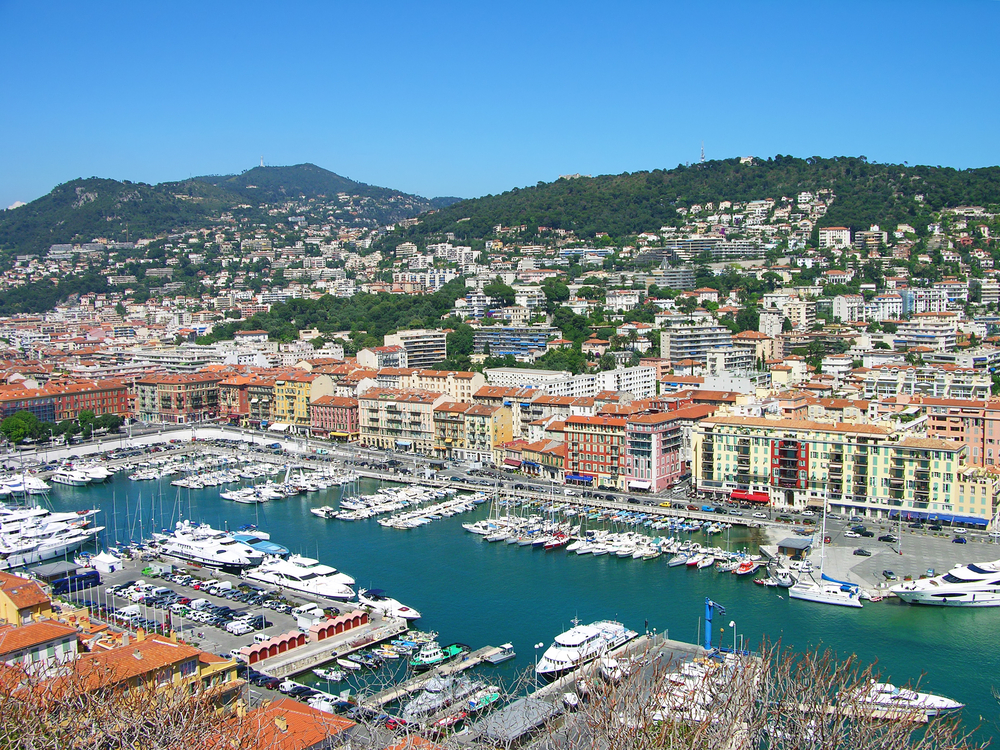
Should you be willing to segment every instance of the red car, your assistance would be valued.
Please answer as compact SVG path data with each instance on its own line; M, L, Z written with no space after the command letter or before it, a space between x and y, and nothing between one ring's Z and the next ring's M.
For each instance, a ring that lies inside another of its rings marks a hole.
M405 728L407 724L406 720L401 718L391 717L385 721L385 728L393 731Z

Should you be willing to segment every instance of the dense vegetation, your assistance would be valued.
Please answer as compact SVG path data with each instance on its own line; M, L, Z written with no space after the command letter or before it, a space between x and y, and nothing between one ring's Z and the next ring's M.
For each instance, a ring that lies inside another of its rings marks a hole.
M720 160L672 169L560 180L477 199L461 201L421 220L419 226L402 230L389 241L414 240L447 231L466 241L491 235L495 226L527 226L521 238L533 236L539 226L571 230L580 238L593 238L598 231L619 238L682 223L677 207L719 200L744 201L795 196L802 190L832 189L837 197L819 226L848 226L864 229L875 222L890 227L902 221L919 227L934 210L965 204L1000 204L1000 167L960 170L950 168L869 163L864 157L804 158L780 156L741 164L739 159Z
M59 303L65 301L74 295L107 292L108 282L106 276L93 272L81 275L63 277L56 283L45 281L38 281L0 291L0 315L4 316L39 313L51 310Z
M465 294L464 280L459 279L448 283L437 293L426 295L386 295L358 294L350 298L323 297L317 300L297 299L273 305L268 313L257 313L249 319L218 324L209 336L199 339L200 343L232 339L236 330L266 330L272 340L291 341L298 339L298 330L315 328L324 334L347 331L353 332L351 338L359 347L381 345L383 336L399 329L440 326L443 317L452 309L455 299ZM321 345L324 339L320 337L314 343Z
M259 167L238 175L214 176L154 185L98 178L76 179L56 187L48 194L20 208L0 212L0 249L12 253L44 253L52 244L89 242L97 238L121 241L155 237L164 233L213 225L224 210L262 221L275 222L259 209L260 204L288 201L293 198L328 198L335 201L336 192L345 192L370 198L356 213L376 223L388 223L454 202L453 197L430 200L396 191L358 183L311 164L289 167ZM249 203L255 208L239 209Z

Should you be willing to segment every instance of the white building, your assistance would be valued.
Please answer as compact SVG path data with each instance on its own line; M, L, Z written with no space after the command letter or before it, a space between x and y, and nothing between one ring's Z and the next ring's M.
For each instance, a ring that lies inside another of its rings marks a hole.
M820 248L846 248L851 246L851 233L849 228L843 227L830 227L819 229L819 244Z

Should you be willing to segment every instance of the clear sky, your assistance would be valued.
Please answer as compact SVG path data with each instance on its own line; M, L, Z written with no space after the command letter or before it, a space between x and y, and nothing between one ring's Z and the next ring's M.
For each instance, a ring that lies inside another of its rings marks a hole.
M51 2L0 0L0 207L36 198L70 178L96 176L154 183L202 174L239 172L259 164L284 165L309 161L357 180L425 195L480 196L572 173L600 174L668 167L698 160L702 141L708 158L754 155L866 155L870 160L970 167L999 164L997 67L1000 3L995 0L735 2L518 2L224 2Z

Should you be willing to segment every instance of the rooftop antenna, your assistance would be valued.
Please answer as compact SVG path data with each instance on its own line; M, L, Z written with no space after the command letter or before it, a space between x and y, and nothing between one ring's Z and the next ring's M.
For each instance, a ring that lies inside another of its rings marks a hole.
M702 141L701 146L700 163L704 163L705 161L704 141Z

